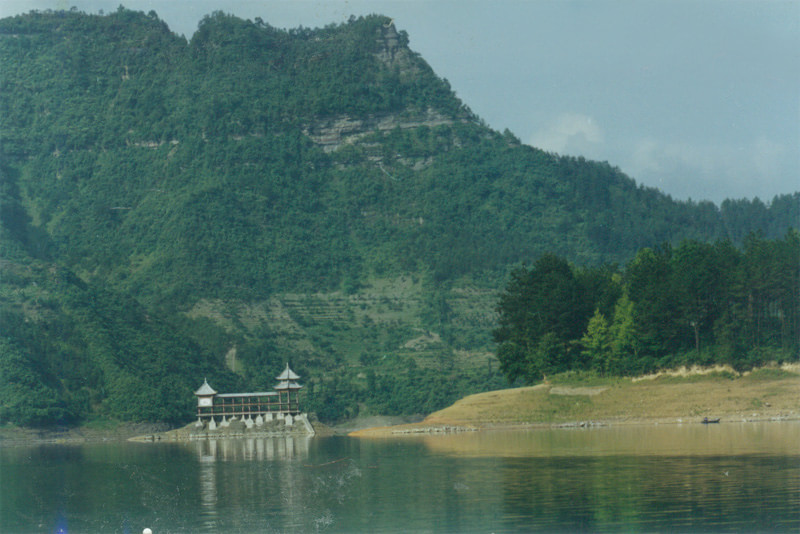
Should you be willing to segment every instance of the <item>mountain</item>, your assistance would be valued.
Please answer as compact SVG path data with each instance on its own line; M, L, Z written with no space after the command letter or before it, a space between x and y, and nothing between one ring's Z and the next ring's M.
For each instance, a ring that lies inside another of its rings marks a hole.
M681 202L638 184L612 165L543 152L487 127L409 46L409 37L383 16L352 18L345 24L285 31L218 12L204 18L190 42L172 32L157 16L121 9L104 16L70 12L33 13L0 20L1 262L2 341L0 391L2 420L29 424L72 423L98 417L178 422L191 416L192 391L206 376L215 388L266 388L287 359L305 377L309 404L322 418L335 419L359 412L410 413L440 408L455 397L501 384L490 338L498 292L512 267L551 251L584 266L626 262L642 247L687 239L740 241L751 232L778 237L800 220L800 193L770 201Z

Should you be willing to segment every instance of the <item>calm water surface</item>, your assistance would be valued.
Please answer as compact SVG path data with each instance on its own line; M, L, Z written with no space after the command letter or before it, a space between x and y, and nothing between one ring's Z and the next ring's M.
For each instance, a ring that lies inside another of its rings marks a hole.
M155 533L180 532L572 532L800 532L800 423L794 422L706 425L676 425L474 433L389 440L363 440L348 438L218 440L177 444L125 443L0 448L0 532L140 532L147 526Z

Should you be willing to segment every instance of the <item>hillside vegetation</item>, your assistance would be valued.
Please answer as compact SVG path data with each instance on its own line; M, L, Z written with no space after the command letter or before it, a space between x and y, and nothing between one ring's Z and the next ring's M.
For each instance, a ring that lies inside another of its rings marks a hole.
M765 239L782 238L800 217L800 194L784 195L768 201L681 202L639 185L612 165L543 152L487 127L409 46L409 36L380 15L318 29L279 30L259 19L248 21L217 12L203 18L190 41L172 33L155 13L120 10L104 16L75 12L37 12L0 20L0 326L0 421L31 425L75 424L96 418L177 423L191 418L193 395L205 376L218 391L264 390L288 361L304 378L308 404L325 421L365 412L395 414L433 411L466 394L503 385L492 343L498 294L512 268L550 252L583 266L626 262L642 248L689 239L705 242L728 238L737 247L755 230Z
M711 245L688 240L675 247L666 245L656 249L644 248L621 270L574 267L562 258L544 254L530 269L523 267L512 272L508 285L498 301L499 325L494 334L502 370L510 382L534 383L552 374L567 371L591 371L604 376L630 376L682 365L726 364L741 371L772 362L797 362L800 346L800 232L790 230L784 239L769 241L751 235L740 251L724 240Z

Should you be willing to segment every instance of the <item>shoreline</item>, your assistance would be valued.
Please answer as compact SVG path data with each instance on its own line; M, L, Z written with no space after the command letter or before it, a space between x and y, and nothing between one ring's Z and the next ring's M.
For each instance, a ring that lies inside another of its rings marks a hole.
M584 421L548 422L492 422L472 424L438 422L432 423L421 422L386 426L371 427L357 430L341 432L332 427L318 423L314 424L315 435L302 434L309 437L346 436L360 438L382 438L386 439L464 433L500 431L522 431L577 428L596 428L624 426L695 425L702 424L702 419L692 418L651 417L647 418L610 418ZM144 433L127 429L110 431L99 431L80 427L71 429L55 430L44 430L20 428L0 428L0 448L39 445L78 445L94 443L147 442L168 442L191 441L169 437L153 439L156 435L167 435L180 429ZM722 416L718 424L744 423L791 422L800 421L800 414L753 416L748 417ZM301 434L271 433L262 435L221 434L192 439L226 439L269 438Z
M0 427L0 447L48 444L61 444L68 445L90 443L117 442L127 441L138 435L168 431L169 427L164 424L138 423L137 424L121 423L110 428L100 429L89 426L49 428Z
M632 426L703 425L702 419L694 418L672 418L655 417L651 418L622 419L613 418L585 421L573 421L556 423L542 422L461 424L451 423L428 423L422 422L413 424L366 428L348 433L349 437L364 438L397 438L479 432L548 430L557 429L583 429ZM727 419L721 416L720 421L707 424L721 424L780 423L800 421L800 414L779 416L742 418L731 417Z
M288 422L282 418L274 421L247 424L241 419L233 419L216 427L210 428L202 423L196 422L174 429L150 434L131 437L127 441L144 442L182 442L215 439L238 439L284 437L313 437L317 433L315 427L308 419L307 414L303 413L295 416L293 422Z
M84 426L41 429L9 426L0 427L0 448L36 445L78 445L90 443L135 442L143 443L191 441L201 439L226 439L259 438L290 436L314 436L325 437L337 434L334 430L320 422L312 422L313 435L298 428L290 431L273 429L260 432L255 430L248 433L236 426L230 431L223 429L216 433L196 434L191 423L182 427L171 428L165 424L149 423L119 423L110 428L101 429Z
M364 416L330 427L317 421L311 423L317 437L344 435L362 438L444 434L490 430L525 430L559 428L583 428L634 425L700 424L705 416L723 423L800 421L800 366L792 363L792 367L764 368L736 376L724 370L693 369L658 376L599 380L595 377L567 376L534 386L484 392L464 397L449 407L426 416ZM97 422L89 426L70 428L35 429L10 426L0 427L0 447L45 444L73 444L127 441L144 437L143 441L172 441L168 439L147 439L153 436L170 436L181 432L181 428L171 429L165 424ZM207 438L234 439L259 436L221 435Z

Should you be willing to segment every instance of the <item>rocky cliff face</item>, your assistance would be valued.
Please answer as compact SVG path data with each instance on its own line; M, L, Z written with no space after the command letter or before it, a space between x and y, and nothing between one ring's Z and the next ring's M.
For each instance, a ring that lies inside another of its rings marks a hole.
M401 76L412 76L419 73L419 68L412 60L412 54L405 45L404 35L402 36L398 33L392 20L380 26L376 31L378 48L377 57L389 67L395 67L400 68Z
M401 114L388 113L384 114L374 114L358 117L347 115L342 115L320 119L304 129L304 133L327 152L332 152L344 145L356 143L366 135L377 132L387 132L398 128L402 130L416 128L425 126L430 127L453 124L454 120L445 116L432 108L422 111L405 111Z
M407 109L399 113L383 113L358 116L343 114L318 119L304 129L304 133L326 152L332 152L344 145L354 144L367 135L378 132L388 132L398 128L402 130L424 127L432 127L451 124L456 120L431 107L425 109ZM377 58L389 68L398 70L401 78L406 80L420 75L422 70L407 46L407 37L396 30L393 21L390 20L376 28ZM457 120L466 121L466 116Z

